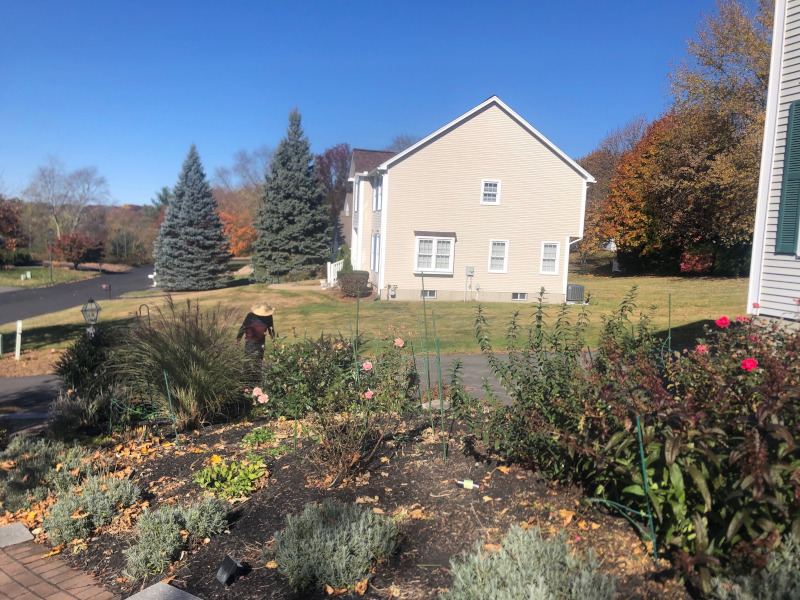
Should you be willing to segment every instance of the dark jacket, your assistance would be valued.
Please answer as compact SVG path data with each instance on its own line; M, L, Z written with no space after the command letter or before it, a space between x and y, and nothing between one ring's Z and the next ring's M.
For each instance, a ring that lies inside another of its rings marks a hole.
M275 338L273 319L273 315L265 316L260 316L248 312L241 326L237 335L237 341L244 335L246 341L255 344L264 345L267 332L271 338Z

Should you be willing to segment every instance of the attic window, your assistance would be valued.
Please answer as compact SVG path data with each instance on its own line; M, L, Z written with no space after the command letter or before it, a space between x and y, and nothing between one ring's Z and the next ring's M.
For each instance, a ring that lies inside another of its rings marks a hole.
M488 205L499 205L500 201L500 180L482 180L481 197L481 204Z

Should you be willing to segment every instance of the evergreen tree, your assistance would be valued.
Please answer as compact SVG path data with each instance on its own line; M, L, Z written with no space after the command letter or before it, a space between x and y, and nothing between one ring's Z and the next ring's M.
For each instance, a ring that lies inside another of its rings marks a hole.
M319 180L309 142L302 129L300 113L295 109L290 113L287 135L280 143L271 161L270 172L266 177L260 200L261 204L255 226L259 236L254 245L253 263L255 280L261 282L270 281L275 277L299 274L323 263L329 251L330 226L324 201L325 191Z
M229 245L218 213L217 204L207 180L196 148L193 143L184 162L178 182L173 190L154 248L155 267L161 286L168 291L191 290L206 290L222 287L225 283L224 275L230 258Z

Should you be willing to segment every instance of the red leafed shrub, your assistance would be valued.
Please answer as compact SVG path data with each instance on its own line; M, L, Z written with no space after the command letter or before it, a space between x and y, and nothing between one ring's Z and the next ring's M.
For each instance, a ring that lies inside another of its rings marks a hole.
M56 239L53 245L53 249L60 258L71 263L76 270L79 264L98 261L102 258L104 250L104 245L102 241L97 241L91 240L82 234L76 233L70 234L63 234Z
M679 266L681 273L692 274L706 274L712 271L714 263L714 257L712 253L696 254L685 253L681 254Z

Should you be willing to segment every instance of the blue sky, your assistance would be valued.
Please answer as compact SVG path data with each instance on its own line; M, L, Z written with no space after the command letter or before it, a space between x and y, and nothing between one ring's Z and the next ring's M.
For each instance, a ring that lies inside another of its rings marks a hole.
M108 179L113 202L146 204L163 185L173 186L190 143L196 143L209 177L217 166L230 166L236 150L276 145L285 133L289 110L298 106L314 153L344 141L354 147L382 149L399 133L426 135L495 94L573 158L590 152L605 133L642 113L653 119L665 108L666 77L671 63L684 56L686 39L693 36L701 11L713 11L713 0L462 2L284 2L72 1L0 0L3 18L0 40L0 175L5 192L19 193L49 154L57 157L70 169L93 165Z

